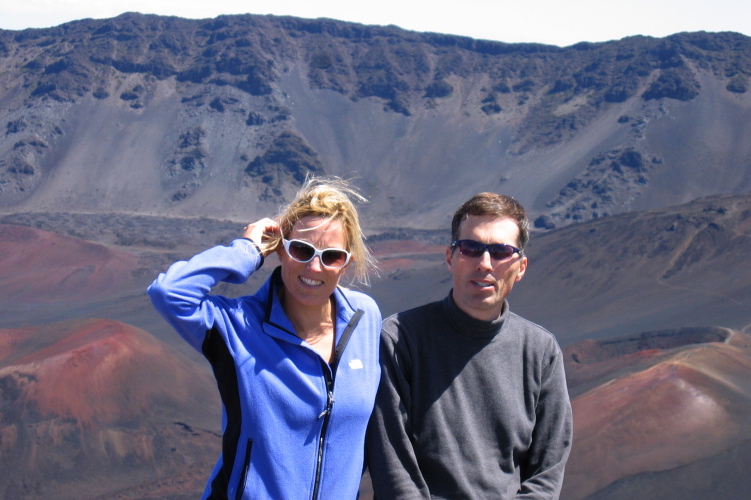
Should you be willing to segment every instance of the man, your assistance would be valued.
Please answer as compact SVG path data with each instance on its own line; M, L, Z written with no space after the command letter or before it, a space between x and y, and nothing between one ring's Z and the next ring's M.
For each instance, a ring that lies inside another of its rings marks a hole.
M565 380L561 350L551 333L511 312L506 299L514 284L524 276L528 262L523 250L529 238L529 224L524 209L514 198L490 193L477 194L458 209L452 221L452 244L446 251L446 261L453 276L453 288L445 299L392 316L384 322L381 340L382 379L369 427L366 447L376 500L428 499L558 499L572 438L572 415Z

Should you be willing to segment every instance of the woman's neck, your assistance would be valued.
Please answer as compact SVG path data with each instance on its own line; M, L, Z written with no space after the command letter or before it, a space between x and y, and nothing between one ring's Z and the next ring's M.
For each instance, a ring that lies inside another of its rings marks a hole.
M334 318L335 308L333 296L325 304L312 306L301 304L296 302L292 303L289 294L285 294L283 287L279 292L280 302L285 313L290 320L298 336L305 341L329 363L333 357L335 338L335 322Z

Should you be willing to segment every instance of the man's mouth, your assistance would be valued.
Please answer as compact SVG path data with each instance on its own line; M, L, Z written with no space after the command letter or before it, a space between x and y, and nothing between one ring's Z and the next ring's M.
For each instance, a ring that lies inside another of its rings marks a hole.
M476 286L480 288L492 288L493 285L491 283L483 281L472 281L471 283Z

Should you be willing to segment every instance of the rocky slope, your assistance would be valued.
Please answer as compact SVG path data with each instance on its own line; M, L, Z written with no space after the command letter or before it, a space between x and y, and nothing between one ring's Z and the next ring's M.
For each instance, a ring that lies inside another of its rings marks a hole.
M308 173L356 176L372 202L365 216L372 227L444 227L450 209L480 189L510 192L529 207L541 229L632 210L666 206L717 193L744 192L749 189L751 102L747 79L751 71L751 39L734 33L684 33L661 39L634 37L608 43L584 43L564 48L534 44L510 44L338 22L267 16L225 16L208 21L126 14L113 19L79 21L48 29L0 32L0 183L0 210L98 211L246 219L275 212L281 197L288 196Z
M664 328L717 325L744 330L750 324L748 312L751 308L749 253L751 246L751 197L747 195L703 198L683 205L650 211L626 214L542 235L531 242L529 272L515 290L512 303L521 314L534 315L537 321L555 331L563 343L594 337L603 337Z

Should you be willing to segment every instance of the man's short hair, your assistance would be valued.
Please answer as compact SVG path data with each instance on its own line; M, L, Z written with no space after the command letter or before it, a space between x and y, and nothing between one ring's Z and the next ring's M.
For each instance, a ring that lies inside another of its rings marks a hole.
M519 229L519 239L518 244L520 249L524 249L529 240L529 222L524 209L520 203L510 196L487 192L483 192L476 195L471 198L458 208L454 215L452 222L452 241L459 239L459 232L461 223L469 216L495 216L499 218L507 218L513 220L517 225Z

